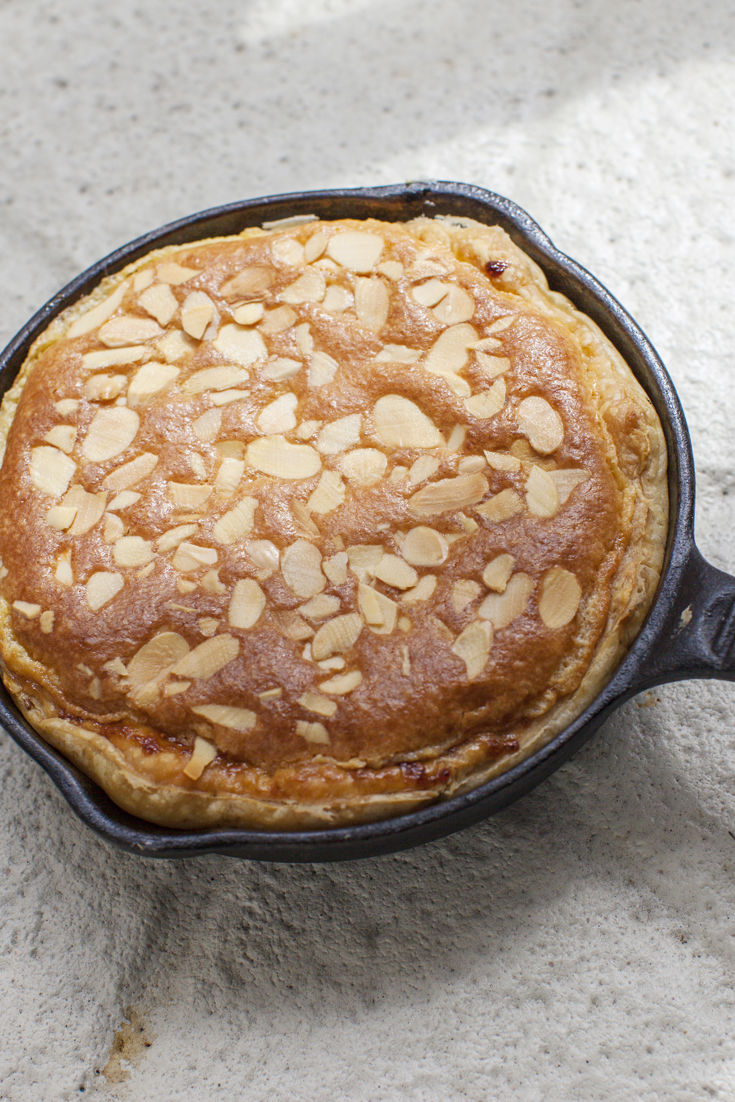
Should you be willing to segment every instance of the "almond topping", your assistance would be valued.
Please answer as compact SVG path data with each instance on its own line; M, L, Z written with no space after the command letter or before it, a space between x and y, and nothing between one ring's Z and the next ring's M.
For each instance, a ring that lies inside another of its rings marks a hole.
M359 442L361 430L361 414L351 414L325 424L321 430L316 442L316 446L321 453L330 455L339 453Z
M452 652L464 661L468 679L473 680L481 674L487 663L493 639L493 629L491 623L474 621L465 628L456 639L452 647Z
M154 281L154 272L150 267L137 272L133 278L132 285L134 292L139 293L149 286Z
M514 559L512 555L503 552L490 561L483 571L482 577L486 587L500 593L505 591L514 566Z
M424 364L426 370L433 374L444 376L454 374L460 371L468 361L469 355L468 349L477 338L477 333L473 326L467 323L453 325L444 331L436 340L427 355Z
M118 347L144 343L163 335L163 331L155 321L134 316L122 316L112 319L105 323L99 330L99 340L108 347Z
M483 475L476 473L441 480L424 486L410 497L408 503L409 512L416 517L426 517L452 510L461 509L468 505L472 505L482 500L488 490L488 484Z
M483 456L466 455L459 461L458 468L459 473L465 474L478 472L484 470L486 464Z
M319 593L299 608L299 612L304 616L310 619L319 621L324 620L337 614L340 608L340 601L338 597L323 593Z
M441 433L427 415L413 402L399 395L392 394L381 397L375 404L373 414L375 433L382 444L393 447L439 447L444 442Z
M112 471L103 479L103 485L113 491L118 491L130 488L152 473L158 462L158 456L153 453L145 452L135 458Z
M520 461L517 457L503 453L485 450L484 455L488 464L492 469L506 471L518 471L520 468Z
M452 606L455 612L459 614L473 602L480 594L481 588L477 582L469 579L459 579L453 583L451 597Z
M196 347L189 337L180 330L176 329L168 332L156 342L156 348L168 363L178 362L189 356Z
M251 710L230 706L213 704L215 705L198 705L191 708L192 713L202 717L214 724L245 733L253 729L257 720L256 714Z
M104 512L107 501L107 493L103 491L97 494L88 493L80 485L73 485L62 500L62 506L75 508L75 516L69 530L71 536L76 536L84 534L97 524Z
M390 634L394 630L397 618L398 606L396 602L383 593L364 583L360 583L358 587L358 606L365 621L372 630L379 634Z
M348 557L345 552L338 552L329 558L324 560L322 564L322 568L329 581L336 586L343 585L347 579L347 571Z
M255 540L246 542L246 549L251 561L256 568L256 575L259 580L264 580L271 576L279 569L280 555L278 547L269 540Z
M47 524L58 531L63 531L69 528L75 518L77 510L74 506L56 505L51 507L46 514L45 519Z
M284 305L265 312L264 319L259 327L264 334L274 334L282 332L292 326L297 319L297 313L289 306Z
M137 404L163 389L179 375L179 369L171 364L164 364L157 361L151 361L141 366L133 377L128 388L128 401L132 404Z
M226 545L230 545L242 537L251 533L254 523L254 516L258 503L257 499L252 497L244 497L230 510L224 513L215 524L213 530L213 536L219 542Z
M52 610L46 610L41 613L39 622L42 633L46 634L50 634L53 630L55 615Z
M318 473L321 468L321 461L318 453L309 445L302 444L298 445L289 443L281 434L256 439L247 446L246 454L248 463L257 470L269 475L285 479L307 479Z
M363 678L362 673L358 670L353 670L320 683L318 688L323 692L334 695L345 695L350 693L356 689L362 682Z
M126 407L117 406L99 410L92 420L82 446L82 451L86 458L93 462L103 462L115 457L125 451L133 441L139 429L139 417L135 411Z
M533 465L526 481L526 503L529 510L533 515L545 518L550 518L558 512L559 506L559 496L554 480L550 477L549 473L539 466Z
M564 504L577 486L589 479L590 475L588 471L583 469L567 468L561 468L547 472L556 487L560 504Z
M214 488L210 485L204 485L189 483L167 482L167 494L177 508L192 508L196 509L203 508Z
M262 691L258 695L260 700L267 702L273 700L280 699L283 693L283 688L277 687Z
M119 539L113 544L113 557L117 565L123 567L133 567L147 565L153 558L152 546L150 542L138 536L126 536Z
M296 734L305 739L307 742L315 744L328 744L330 740L327 730L322 723L298 720L296 723Z
M388 288L380 278L360 278L356 280L355 293L355 308L358 322L372 331L377 333L381 331L387 321L389 309L390 299Z
M419 526L410 530L406 536L401 549L404 559L414 566L436 566L444 562L448 556L449 546L444 536L439 532L432 528L424 526Z
M178 301L171 290L169 285L159 283L149 287L140 294L138 301L145 311L153 317L160 325L165 327L175 315L178 309Z
M207 637L213 636L217 631L219 627L219 621L212 617L203 617L198 620L198 626L201 633Z
M112 375L100 374L89 377L86 381L84 387L84 396L91 401L106 401L115 399L125 390L128 384L127 375Z
M53 446L42 445L31 449L29 472L31 481L36 489L42 493L54 497L60 496L67 488L72 477L76 471L76 465L73 460Z
M320 592L325 588L326 580L321 568L322 557L317 547L308 541L300 538L284 550L281 557L281 569L285 582L297 596L308 598Z
M469 321L474 314L476 305L473 297L467 290L454 284L450 284L446 294L432 311L435 318L442 324L449 326Z
M58 583L66 587L71 586L74 582L74 577L71 564L71 551L67 550L60 553L57 558L55 567L54 576Z
M83 354L82 359L82 369L86 371L132 363L140 361L149 353L148 349L141 347L119 347L121 348L99 350Z
M119 573L100 571L92 574L86 584L86 600L89 607L92 611L96 611L110 601L123 587L123 578Z
M539 614L544 624L551 629L557 629L566 626L576 616L581 598L581 587L575 575L563 568L556 566L547 571L543 578L539 606Z
M232 635L222 634L206 640L201 643L182 658L172 668L171 672L179 677L206 679L213 676L237 657L240 647L239 641Z
M57 425L50 430L44 437L45 442L58 448L62 451L67 454L72 451L76 437L76 428L72 425Z
M428 574L421 577L416 585L411 589L403 593L401 598L402 602L410 604L422 602L429 599L433 594L437 584L437 579L435 575Z
M332 313L341 313L348 309L353 305L354 299L350 291L343 287L332 283L327 289L322 305L324 309Z
M191 543L183 540L176 549L172 562L174 568L184 573L194 572L204 566L211 566L218 560L218 554L215 549Z
M414 285L411 291L411 296L418 304L428 308L435 306L447 295L450 285L435 278L431 278L425 282Z
M281 382L296 375L302 367L301 361L290 357L274 357L268 361L262 370L263 377L275 382Z
M313 638L312 645L313 656L316 661L328 658L335 654L344 653L350 650L358 638L363 626L361 617L356 613L350 613L333 618L321 626Z
M403 559L393 554L384 554L375 569L375 577L392 587L404 590L412 587L418 582L418 573Z
M105 513L103 519L103 538L105 542L109 544L113 543L124 534L125 527L120 517L112 513Z
M174 285L178 285L187 281L197 275L198 271L194 268L186 267L174 261L164 261L157 266L157 278L162 282Z
M34 619L40 615L42 609L41 605L20 600L17 600L12 603L13 608L27 619Z
M109 319L121 303L127 290L127 281L117 287L108 297L81 315L72 323L67 332L68 338L73 338L87 334Z
M138 704L153 703L158 693L160 683L175 664L189 652L189 645L182 636L175 632L167 631L156 635L139 649L127 666L127 675L131 696Z
M328 255L337 263L353 272L362 273L369 272L377 263L383 250L384 242L382 237L373 233L361 231L341 231L330 237L326 250Z
M340 457L339 462L340 468L347 479L360 485L367 486L375 484L383 477L387 466L387 459L384 453L376 449L368 448L359 448L347 452Z
M195 434L202 443L210 443L215 440L221 428L222 418L222 412L218 409L209 409L192 423L192 428Z
M518 407L517 418L520 431L526 436L534 450L543 455L550 454L560 446L564 437L564 428L562 418L544 398L534 396L523 399Z
M286 433L295 427L297 422L296 411L298 399L295 393L287 393L278 397L263 408L257 418L258 427L265 434Z
M316 487L308 499L307 508L312 511L319 514L325 514L342 505L345 499L345 487L341 475L333 470L324 470Z
M525 611L534 585L533 581L528 574L518 572L512 576L502 594L491 594L487 596L479 607L477 614L483 619L491 622L496 631L504 628Z
M209 396L212 403L216 406L221 406L245 399L249 396L249 391L241 389L230 389L213 393Z
M337 702L328 698L312 692L307 691L299 698L298 703L303 707L308 710L327 717L333 716L336 712L338 707Z
M468 413L477 418L488 419L494 416L503 408L506 398L506 389L505 382L499 378L487 391L473 395L465 400L464 405Z
M293 305L309 302L316 303L321 302L324 297L326 289L325 277L322 272L314 268L306 268L302 274L292 283L280 292L280 297L283 302Z
M432 477L437 471L440 465L439 460L436 456L428 455L422 455L414 461L408 472L408 480L411 485L416 485Z
M374 576L376 567L383 557L384 552L381 545L363 544L348 547L346 552L350 568L355 575L361 580Z
M80 403L78 399L65 398L54 403L54 408L59 414L61 416L65 417L70 416L78 410Z
M226 588L219 578L219 574L218 570L211 569L204 574L201 579L200 584L203 591L211 595L220 596L227 592ZM185 579L180 579L180 581L188 581ZM194 586L195 583L188 583Z
M477 506L475 511L486 519L494 523L499 523L523 512L523 504L521 498L514 490L506 489L495 495L482 504Z
M202 369L195 372L184 381L182 389L188 394L198 394L207 391L221 391L236 385L246 382L248 378L248 371L231 363L219 366Z
M476 352L476 365L481 371L483 375L487 379L495 379L500 375L508 371L511 366L511 362L508 358L488 355L482 352Z
M241 327L235 323L228 323L222 326L217 337L213 342L213 346L228 358L245 367L249 366L267 357L267 349L260 333L256 330Z
M228 617L230 625L234 628L243 629L250 629L257 623L266 606L266 597L257 581L250 578L237 580L234 586L229 606Z
M219 291L227 300L248 299L259 299L264 297L265 293L272 284L275 276L271 269L261 266L253 266L243 270L223 284Z
M459 451L464 444L467 431L467 427L459 424L453 427L447 441L447 449L454 452Z
M201 776L205 769L217 757L217 749L215 745L200 736L196 736L192 753L187 764L182 770L183 774L193 780L198 780Z
M320 387L327 384L333 380L339 365L331 356L324 352L316 351L312 354L309 365L308 378L310 387Z
M182 524L171 529L164 533L157 539L156 544L158 550L163 553L173 549L179 545L183 540L196 533L197 529L197 524Z
M251 302L239 306L233 309L233 319L237 324L246 326L255 324L264 317L264 308L262 303L258 302Z
M403 345L393 344L386 344L375 357L376 361L381 362L415 363L419 360L422 354L420 350Z

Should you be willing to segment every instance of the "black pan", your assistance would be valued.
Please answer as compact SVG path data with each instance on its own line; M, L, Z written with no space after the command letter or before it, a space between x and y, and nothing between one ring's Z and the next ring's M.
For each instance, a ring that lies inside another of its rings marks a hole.
M493 814L533 788L571 756L621 703L643 690L670 680L715 677L735 681L735 579L709 565L696 549L693 532L694 473L690 439L679 400L665 368L642 331L607 290L582 267L557 250L537 224L519 206L491 192L461 183L422 182L376 188L299 193L240 202L195 214L136 239L93 265L52 298L21 330L0 356L0 395L9 387L36 337L58 313L95 286L105 276L155 248L220 235L234 234L246 227L299 214L313 214L324 219L373 217L394 222L422 215L451 214L499 225L543 268L552 289L562 292L582 311L593 318L625 358L653 402L665 430L668 452L670 515L665 562L655 601L635 642L602 692L572 724L525 761L473 791L389 820L328 830L283 833L236 829L178 830L150 825L117 808L103 791L42 740L23 719L4 690L0 688L0 724L45 769L80 818L105 838L128 851L149 856L182 857L212 852L261 860L296 861L344 860L395 851L446 835Z

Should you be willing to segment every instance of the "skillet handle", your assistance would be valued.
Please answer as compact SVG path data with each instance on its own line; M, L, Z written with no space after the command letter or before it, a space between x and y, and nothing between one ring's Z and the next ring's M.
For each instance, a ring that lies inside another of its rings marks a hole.
M693 543L680 578L677 597L656 634L655 640L640 668L637 678L645 689L666 682L688 679L714 678L735 681L735 578L708 563Z

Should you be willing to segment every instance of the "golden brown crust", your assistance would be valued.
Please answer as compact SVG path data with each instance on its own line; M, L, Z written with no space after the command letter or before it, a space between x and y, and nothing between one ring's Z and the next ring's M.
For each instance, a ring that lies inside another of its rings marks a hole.
M182 827L219 824L291 829L381 818L477 784L520 760L562 728L597 694L641 624L660 574L667 518L665 443L655 412L625 364L593 323L547 287L543 274L499 229L467 222L419 219L407 224L364 222L316 223L161 250L106 280L90 298L64 312L35 344L0 412L4 459L0 475L0 633L4 678L32 725L132 812L155 822Z

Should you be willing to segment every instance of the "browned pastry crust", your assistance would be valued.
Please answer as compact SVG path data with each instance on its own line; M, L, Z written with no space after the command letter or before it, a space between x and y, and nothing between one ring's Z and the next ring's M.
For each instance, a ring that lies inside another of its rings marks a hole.
M173 826L238 825L284 829L340 824L389 816L477 784L516 763L564 727L598 693L640 625L660 575L667 516L665 443L655 412L629 370L594 324L548 288L542 273L499 229L468 222L420 219L409 223L310 222L161 250L107 279L93 295L63 313L36 342L0 412L4 459L0 475L0 642L4 681L33 726L127 809L148 820Z

